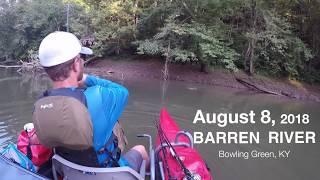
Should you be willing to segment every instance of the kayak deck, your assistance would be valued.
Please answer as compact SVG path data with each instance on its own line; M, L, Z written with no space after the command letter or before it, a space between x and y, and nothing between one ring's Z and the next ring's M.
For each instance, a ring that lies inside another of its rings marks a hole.
M160 127L163 132L159 132L156 141L156 145L157 147L155 153L160 164L159 167L161 173L162 171L162 179L184 179L186 176L184 169L185 168L189 171L195 176L200 176L202 179L209 180L213 179L209 171L205 162L197 151L197 150L193 148L193 139L190 133L181 130L165 108L163 108L160 113L159 129ZM177 154L175 158L168 144L161 141L160 133L164 133L167 138ZM185 167L182 167L179 163L176 157L179 157L181 161Z

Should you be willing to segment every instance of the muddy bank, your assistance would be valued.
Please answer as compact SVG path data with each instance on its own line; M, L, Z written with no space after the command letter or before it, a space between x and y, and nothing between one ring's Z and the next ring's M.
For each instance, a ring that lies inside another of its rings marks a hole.
M186 64L185 65L177 64L169 64L169 80L183 81L195 83L200 83L209 85L226 87L246 90L257 93L265 93L238 81L240 79L247 83L254 85L256 88L264 90L274 93L283 98L293 98L301 100L307 100L320 102L320 86L314 86L291 80L285 79L274 79L258 76L251 77L242 72L232 73L218 69L211 69L210 73L199 73L199 66ZM128 81L141 78L147 78L162 79L164 62L158 59L142 59L138 57L133 58L113 58L91 61L87 66L87 72L106 77L112 80Z

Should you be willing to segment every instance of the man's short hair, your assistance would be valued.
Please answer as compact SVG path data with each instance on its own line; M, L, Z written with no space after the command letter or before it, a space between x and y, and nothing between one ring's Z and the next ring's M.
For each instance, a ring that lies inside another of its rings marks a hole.
M56 65L54 66L48 67L44 67L44 69L52 81L62 81L66 79L70 76L70 74L72 67L73 62L74 64L75 58L74 58L70 60L61 64Z

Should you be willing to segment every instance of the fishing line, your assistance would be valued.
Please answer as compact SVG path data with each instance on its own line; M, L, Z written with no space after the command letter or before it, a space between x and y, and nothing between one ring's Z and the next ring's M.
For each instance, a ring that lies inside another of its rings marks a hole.
M169 73L169 69L170 53L170 39L169 42L166 54L166 58L164 66L162 70L162 76L163 74L162 79L163 79L161 87L162 89L162 91L161 102L163 108L166 103L165 101L166 99L166 94L168 86Z

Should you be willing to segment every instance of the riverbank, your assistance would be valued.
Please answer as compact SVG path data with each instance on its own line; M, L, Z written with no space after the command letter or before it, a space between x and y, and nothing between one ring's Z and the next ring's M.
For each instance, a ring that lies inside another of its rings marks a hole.
M215 86L219 86L247 90L253 93L266 93L271 92L282 98L292 98L296 99L320 102L320 86L311 85L288 79L273 79L257 75L253 77L249 76L242 72L232 73L219 69L211 69L209 73L203 73L199 72L199 66L187 64L169 64L169 79L175 81L182 81L205 84ZM158 59L142 59L138 57L128 58L112 57L93 61L87 64L87 72L106 77L112 80L126 81L143 78L158 79L162 79L164 62ZM239 82L239 79L246 83ZM255 86L254 89L251 85Z

